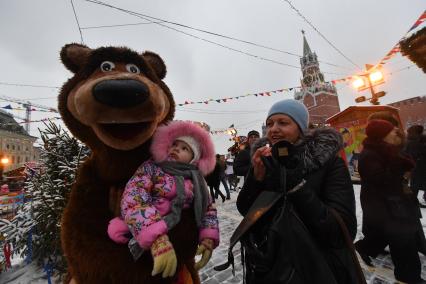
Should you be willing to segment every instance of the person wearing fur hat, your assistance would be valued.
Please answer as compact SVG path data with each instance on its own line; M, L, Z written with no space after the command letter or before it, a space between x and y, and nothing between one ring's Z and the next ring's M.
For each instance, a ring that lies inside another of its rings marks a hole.
M152 159L145 162L140 166L125 187L121 203L121 212L122 218L115 218L109 223L108 232L110 238L118 243L127 243L134 259L138 258L146 251L150 251L154 261L152 275L162 274L162 278L173 277L177 280L172 283L187 283L181 273L176 273L176 270L182 269L183 265L192 265L179 263L179 258L172 243L167 234L181 220L184 211L193 211L199 231L188 231L188 240L197 237L200 243L196 254L202 254L201 260L195 264L195 269L198 270L206 265L212 254L212 250L219 245L219 229L216 209L212 205L207 189L204 177L213 170L216 162L214 147L208 132L194 123L181 121L175 121L166 125L159 127L153 137L151 149ZM129 229L132 237L129 242Z
M287 99L274 103L266 116L266 137L260 139L252 149L251 166L243 187L237 198L237 208L244 217L259 199L260 194L266 191L274 191L285 192L284 196L249 229L242 242L245 252L246 284L256 283L335 283L344 284L357 283L355 265L350 256L350 252L346 240L355 238L357 226L354 193L348 169L342 159L338 154L343 145L342 137L336 130L329 128L308 129L309 115L307 108L299 101ZM292 228L280 227L274 233L274 238L269 239L265 230L277 217L284 205L289 207L306 229L290 238L288 233ZM285 150L286 159L277 165L276 156L272 157L272 149L284 142L289 145ZM320 247L320 255L316 259L302 240L308 239ZM345 236L334 212L341 216L349 234ZM272 247L259 254L250 252L250 243L254 243L255 251ZM282 167L285 167L285 177L282 176ZM267 259L270 252L275 256ZM268 278L271 282L261 282Z
M355 246L361 257L367 264L372 265L370 257L375 257L383 250L384 244L388 244L394 267L394 275L397 280L409 283L426 283L421 278L421 265L418 252L422 247L424 236L420 238L422 228L419 224L420 212L414 195L408 187L408 174L414 166L414 162L409 158L402 155L400 150L402 141L399 128L387 120L379 119L371 119L366 128L366 137L363 143L363 148L359 160L359 171L361 179L361 193L360 197L363 214L363 226L362 230L364 238L356 242Z

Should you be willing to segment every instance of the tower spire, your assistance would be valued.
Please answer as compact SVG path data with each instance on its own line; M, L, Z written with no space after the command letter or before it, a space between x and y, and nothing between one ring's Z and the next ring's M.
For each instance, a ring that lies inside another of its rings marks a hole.
M305 35L305 31L303 30L302 29L303 39L303 56L305 56L312 52L311 51L310 47L306 39Z

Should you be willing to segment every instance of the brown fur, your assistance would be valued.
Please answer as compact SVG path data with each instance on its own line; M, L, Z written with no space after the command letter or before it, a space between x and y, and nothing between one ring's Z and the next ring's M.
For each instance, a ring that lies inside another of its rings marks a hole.
M159 56L151 52L140 54L123 47L105 47L92 50L85 46L77 44L65 45L61 52L62 63L75 75L65 83L58 98L59 110L67 126L72 133L91 148L92 154L79 169L76 181L72 189L69 201L63 215L61 236L63 248L68 262L69 274L78 283L174 283L172 278L164 279L160 276L152 277L152 256L148 252L135 262L132 258L127 245L119 245L110 240L107 234L108 221L119 214L119 204L124 186L140 164L149 157L149 148L152 134L159 125L173 118L175 106L171 92L162 80L166 74L165 64ZM123 109L101 103L93 97L94 86L106 80L131 80L141 82L147 87L150 96L143 103ZM182 220L169 234L178 258L178 272L184 263L192 275L195 284L200 282L198 275L194 268L194 258L198 240L195 235L193 239L188 239L187 231L197 231L192 211L185 211ZM108 72L102 72L99 67L104 60L115 63L115 70ZM129 73L125 68L128 63L134 64L140 68L140 74ZM110 128L122 134L117 136Z

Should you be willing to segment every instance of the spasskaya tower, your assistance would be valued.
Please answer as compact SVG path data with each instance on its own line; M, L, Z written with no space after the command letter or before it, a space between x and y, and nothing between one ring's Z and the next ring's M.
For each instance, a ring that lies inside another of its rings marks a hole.
M300 60L303 78L301 80L301 89L295 93L295 99L301 101L308 109L310 116L310 123L317 125L323 125L326 119L339 112L340 108L336 89L334 85L329 82L325 82L324 77L319 67L319 63L315 52L312 52L305 36L304 31L302 31L303 37L303 56Z

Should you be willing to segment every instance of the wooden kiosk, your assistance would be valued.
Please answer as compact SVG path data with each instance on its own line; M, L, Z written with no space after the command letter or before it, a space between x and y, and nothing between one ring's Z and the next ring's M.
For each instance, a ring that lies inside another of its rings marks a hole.
M358 165L358 158L362 148L362 142L365 137L365 129L368 117L372 114L378 112L389 112L399 123L402 129L402 125L397 108L389 106L351 106L325 120L327 124L334 128L342 134L344 142L344 148L341 153L342 158L343 158L348 166L352 179L354 183L359 182Z

